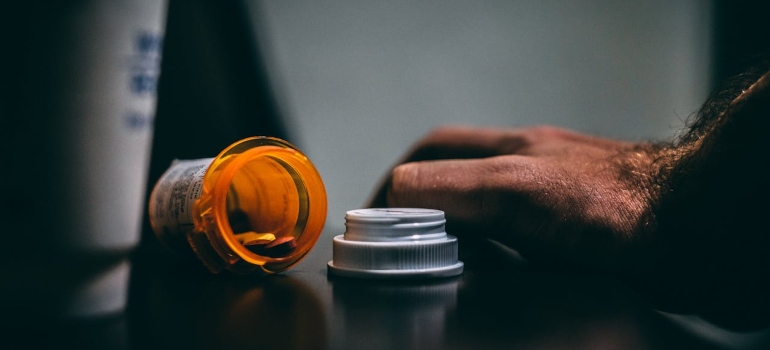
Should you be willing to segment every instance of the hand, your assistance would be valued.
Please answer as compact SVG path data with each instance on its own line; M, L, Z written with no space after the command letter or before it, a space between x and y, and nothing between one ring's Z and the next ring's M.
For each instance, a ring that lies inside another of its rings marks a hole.
M613 275L633 285L668 311L693 312L720 324L742 329L770 325L770 284L766 283L770 260L770 235L766 234L767 198L770 194L764 169L768 166L766 132L770 127L770 65L763 63L729 81L725 89L715 91L689 123L689 129L670 144L633 143L599 138L549 126L512 129L442 127L421 138L383 180L368 205L372 207L421 207L445 210L448 231L460 238L461 251L470 238L490 239L512 248L535 266Z
M554 127L542 126L519 129L472 128L456 126L439 128L421 139L384 181L369 204L373 207L423 207L443 210L454 235L491 238L515 249L527 259L536 263L602 271L617 271L637 264L635 250L643 245L645 234L654 223L650 222L650 158L646 150L652 146L593 137Z

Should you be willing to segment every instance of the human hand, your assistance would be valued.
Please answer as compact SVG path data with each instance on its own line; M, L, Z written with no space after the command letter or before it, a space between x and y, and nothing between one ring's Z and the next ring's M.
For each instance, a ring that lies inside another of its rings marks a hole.
M568 270L616 275L671 308L700 314L709 319L740 328L770 324L770 285L765 284L770 258L766 252L770 239L763 229L767 203L755 199L770 196L764 170L768 163L765 133L770 126L770 75L765 64L736 77L724 90L718 90L706 101L687 131L676 140L666 144L633 143L599 138L548 126L513 129L476 128L459 126L438 128L421 139L386 176L367 205L371 207L423 207L445 210L448 231L467 242L467 238L489 238L512 248L535 265Z
M455 126L436 129L420 140L386 178L369 204L373 207L423 207L443 210L453 234L494 239L515 249L530 261L573 268L578 267L590 270L613 271L636 264L633 251L638 247L650 225L650 158L646 150L653 146L594 137L563 129L547 126L513 129L478 128Z

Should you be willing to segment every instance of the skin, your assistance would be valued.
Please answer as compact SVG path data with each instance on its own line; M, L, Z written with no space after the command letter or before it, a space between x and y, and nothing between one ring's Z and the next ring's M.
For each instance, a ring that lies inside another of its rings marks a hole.
M767 325L769 289L764 286L770 264L770 237L764 217L769 214L765 198L768 191L763 172L768 164L764 132L770 128L770 64L761 64L729 81L709 98L688 123L687 130L670 143L635 143L591 136L551 126L537 126L522 128L491 128L443 125L419 139L382 181L367 204L371 207L421 207L445 210L448 230L462 239L488 239L512 248L534 266L561 271L611 275L631 284L664 310L696 314L727 327L745 329Z
M637 227L647 214L649 193L635 181L615 181L627 171L616 164L616 157L625 157L624 152L631 152L637 146L626 142L602 139L548 126L514 129L475 128L459 126L449 126L434 130L417 143L401 165L395 167L373 204L397 207L422 207L442 209L454 227L471 228L516 249L530 258L551 264L555 258L568 263L578 262L596 268L613 261L613 250L622 249L636 239ZM589 249L593 254L584 254L582 249Z

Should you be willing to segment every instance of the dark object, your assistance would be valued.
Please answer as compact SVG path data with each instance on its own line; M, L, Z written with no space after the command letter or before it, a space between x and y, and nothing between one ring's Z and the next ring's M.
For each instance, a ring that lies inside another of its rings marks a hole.
M297 243L294 237L283 237L275 240L266 246L265 245L264 255L270 257L276 258L288 255L297 248Z
M770 3L764 1L746 0L715 0L714 5L714 73L713 77L715 86L730 77L743 71L751 66L763 56L770 54L770 28L767 24L767 17L770 10Z
M190 159L214 157L223 149L236 140L251 136L274 136L291 142L266 75L259 46L253 26L253 19L243 1L208 1L198 0L186 1L170 0L158 92L157 114L155 119L151 161L147 183L147 199L153 186L173 159ZM145 213L140 249L156 249L158 246Z

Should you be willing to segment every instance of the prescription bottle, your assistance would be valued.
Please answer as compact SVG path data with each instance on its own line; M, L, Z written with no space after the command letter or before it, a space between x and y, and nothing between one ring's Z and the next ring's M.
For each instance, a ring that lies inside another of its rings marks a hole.
M189 160L174 160L154 186L149 199L149 218L153 231L162 244L175 251L192 251L208 270L214 273L228 271L238 274L271 274L287 270L300 261L315 245L323 228L327 212L327 197L322 179L311 161L295 146L281 139L263 136L255 136L235 142L213 158Z

